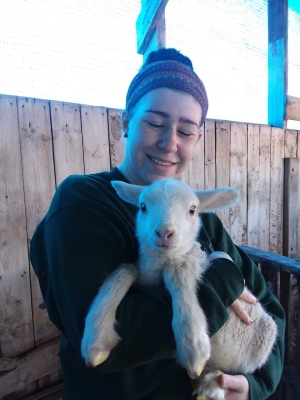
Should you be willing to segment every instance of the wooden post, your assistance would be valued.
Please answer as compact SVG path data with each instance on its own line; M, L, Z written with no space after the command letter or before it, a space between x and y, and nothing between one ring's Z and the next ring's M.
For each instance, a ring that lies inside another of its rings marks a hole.
M284 207L283 246L283 254L296 259L300 259L300 212L299 208L300 200L300 158L286 158L284 161Z
M268 84L268 124L275 127L283 128L286 109L287 76L287 20L288 0L268 0Z
M142 8L141 12L138 17L136 25L137 37L137 53L144 55L144 61L150 52L166 46L165 31L165 18L164 11L168 0L141 0Z

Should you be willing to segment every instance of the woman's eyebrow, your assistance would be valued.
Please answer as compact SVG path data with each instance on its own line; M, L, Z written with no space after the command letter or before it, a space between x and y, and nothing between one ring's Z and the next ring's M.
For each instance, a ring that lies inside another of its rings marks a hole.
M165 118L169 118L170 116L171 115L167 113L162 111L149 109L150 110L144 110L147 112L153 113L161 116ZM199 124L192 120L188 118L184 117L180 117L179 120L179 122L191 124L197 126L197 128L199 128Z

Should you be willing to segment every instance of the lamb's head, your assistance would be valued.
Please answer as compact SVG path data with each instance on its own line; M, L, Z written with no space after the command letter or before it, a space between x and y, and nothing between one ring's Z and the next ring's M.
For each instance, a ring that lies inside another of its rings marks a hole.
M167 179L165 180L157 181L148 186L142 186L127 184L120 181L115 181L111 182L120 198L127 202L138 206L139 210L137 214L136 226L137 236L142 248L152 249L157 252L174 256L188 252L192 247L201 226L200 212L215 211L231 207L235 205L239 200L239 193L236 189L230 188L222 188L215 190L208 191L192 190L188 185L181 181L176 179Z

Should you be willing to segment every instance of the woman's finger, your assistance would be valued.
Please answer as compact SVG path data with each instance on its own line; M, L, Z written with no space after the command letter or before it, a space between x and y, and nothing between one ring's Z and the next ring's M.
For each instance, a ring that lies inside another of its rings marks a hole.
M235 313L242 321L248 325L251 325L253 321L249 316L244 309L242 304L240 300L238 299L234 301L231 306L232 309Z
M250 304L257 304L258 302L258 301L254 295L246 288L245 288L243 292L240 296L239 299L244 301Z

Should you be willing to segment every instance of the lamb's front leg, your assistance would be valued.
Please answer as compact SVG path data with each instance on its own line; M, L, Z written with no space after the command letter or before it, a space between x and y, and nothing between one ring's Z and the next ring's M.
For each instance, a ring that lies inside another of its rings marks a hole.
M172 326L176 343L178 360L181 365L186 369L190 377L194 378L200 375L204 366L210 355L210 340L207 331L207 323L204 313L199 304L196 293L198 280L200 280L201 266L199 266L200 260L192 254L186 254L177 265L172 265L168 266L164 269L163 276L166 287L172 297L173 315Z
M117 308L123 298L131 286L137 279L138 275L136 267L131 264L123 264L108 277L101 287L91 306L86 318L84 332L81 347L81 352L86 364L94 367L104 362L108 357L111 351L121 339L114 329L116 323L115 316Z

